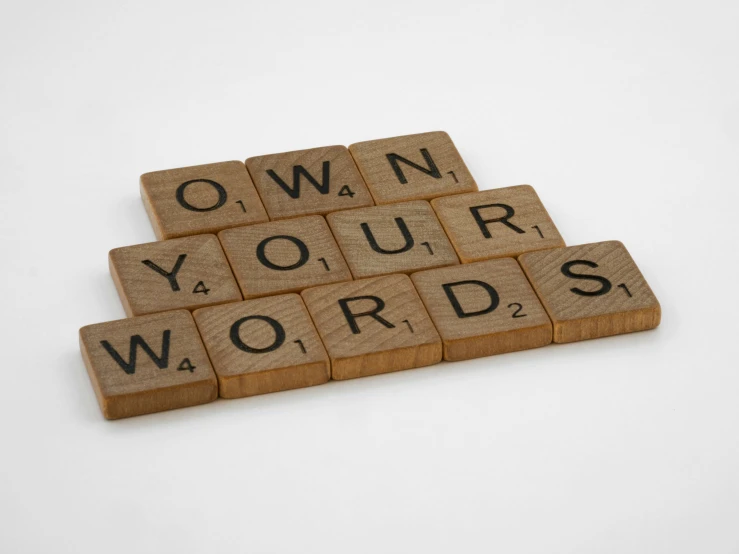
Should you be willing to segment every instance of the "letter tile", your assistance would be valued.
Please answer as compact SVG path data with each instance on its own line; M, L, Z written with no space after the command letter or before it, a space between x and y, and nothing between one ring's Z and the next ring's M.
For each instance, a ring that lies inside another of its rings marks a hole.
M431 203L463 264L467 263L502 257L517 256L525 252L560 247L566 245L534 189L528 184L436 199Z
M222 231L219 237L245 298L253 298L282 293L297 292L312 286L350 280L352 276L328 226L322 216L308 216L288 220L272 222Z
M624 245L617 240L524 254L518 260L553 322L554 342L563 343L651 329L659 325L661 317L660 304Z
M331 359L333 380L348 379L431 365L440 361L442 356L441 340L407 274L386 276L312 288L303 291L302 296Z
M247 167L271 220L276 220L317 214L322 215L334 211L375 205L372 198L347 148L343 146L329 146L297 151L253 157L246 160Z
M141 195L157 238L161 240L205 233L214 233L227 228L268 221L268 217L244 164L238 161L229 161L153 172L142 175L140 181Z
M517 262L511 258L505 258L430 270L414 273L411 277L443 341L445 360L455 361L517 351L544 346L552 343L552 325L544 309Z
M327 354L300 296L292 293L197 310L193 314L211 359L218 379L221 398L236 398L317 385L328 382L330 376L330 363Z
M457 256L429 203L424 200L331 213L326 218L355 279L395 273L409 273L418 270L458 264Z
M451 139L447 133L440 131L368 141L352 144L349 149L377 205L414 200L426 200L442 196L464 193L479 190L475 182Z
M242 300L240 292L217 237L213 235L194 236L112 249L109 254L110 271L127 316L136 316L178 309L191 309Z
M85 326L80 331L80 349L103 415L108 419L116 419L208 403L216 399L218 395L217 380L191 314L186 309Z

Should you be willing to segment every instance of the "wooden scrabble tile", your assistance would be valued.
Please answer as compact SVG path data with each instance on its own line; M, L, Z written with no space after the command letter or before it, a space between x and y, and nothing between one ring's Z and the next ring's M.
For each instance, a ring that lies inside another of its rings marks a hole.
M500 257L517 256L525 252L562 247L565 243L533 188L527 184L436 199L431 202L462 263L467 263Z
M512 257L430 270L414 273L411 278L443 341L445 360L456 361L545 346L552 342L552 323L517 262Z
M290 152L253 157L246 160L246 165L248 169L271 220L276 220L315 214L322 215L334 211L374 205L372 198L347 148L343 146L330 146Z
M113 249L109 254L110 271L127 315L134 316L185 308L191 309L241 300L241 294L216 235L200 235Z
M396 273L408 273L422 269L459 264L455 252L428 202L424 201L415 201L398 204L372 207L332 213L326 217L354 278L359 278Z
M446 132L440 131L361 142L350 145L349 149L377 205L411 200L430 199L442 196L477 191L478 187L471 175L450 137Z
M302 295L331 360L333 379L341 380L431 365L440 361L442 356L442 346L440 338L408 276L403 274L323 286L304 290Z
M214 233L227 228L268 221L268 217L244 164L238 161L230 161L147 173L141 176L141 196L157 237L160 240L205 233Z
M564 343L656 328L661 318L661 309L658 301L622 242L609 241L525 254L518 259L553 322L554 342Z
M263 298L221 306L196 310L193 314L204 341L219 382L220 396L224 398L236 398L311 386L326 383L330 377L330 362L320 338L300 297L296 293Z
M253 298L280 293L297 292L312 286L350 280L352 276L329 228L322 216L309 216L300 218L261 224L222 231L218 235L245 298Z
M191 314L185 310L174 311L86 326L80 329L80 348L90 378L103 414L108 419L116 419L202 404L215 400L218 395L217 381Z

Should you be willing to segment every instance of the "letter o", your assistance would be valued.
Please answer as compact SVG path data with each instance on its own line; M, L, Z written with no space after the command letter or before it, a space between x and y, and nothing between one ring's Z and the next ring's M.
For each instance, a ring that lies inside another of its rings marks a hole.
M304 265L309 261L309 251L307 246L299 239L295 237L287 235L276 235L262 240L257 247L256 254L258 259L262 264L270 269L284 271L296 269ZM267 259L265 251L268 244L277 239L286 240L293 243L298 248L300 255L298 261L290 265L284 266L278 265Z
M186 209L197 212L206 212L216 210L225 204L227 200L227 193L223 186L213 180L205 179L194 179L183 183L179 186L176 192L176 199L179 204ZM205 208L200 208L193 206L185 200L184 194L189 185L198 182L207 183L215 189L218 194L218 199L215 205Z
M271 352L279 348L284 343L286 336L285 330L279 322L274 319L267 316L257 315L252 315L241 318L232 324L230 331L230 338L234 346L245 352L257 354ZM255 348L244 343L240 336L239 332L242 324L250 320L257 320L264 321L272 327L275 333L275 337L274 341L270 346L262 348Z

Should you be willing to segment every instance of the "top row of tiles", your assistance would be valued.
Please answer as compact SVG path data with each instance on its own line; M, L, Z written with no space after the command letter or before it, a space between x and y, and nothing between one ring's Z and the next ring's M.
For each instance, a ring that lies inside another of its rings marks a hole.
M343 146L331 146L248 158L245 163L232 161L147 173L141 176L141 194L158 239L162 240L204 233L214 233L227 228L308 215L324 215L335 211L414 200L428 200L443 196L477 191L478 187L448 134L444 132L425 133L356 143L347 148Z

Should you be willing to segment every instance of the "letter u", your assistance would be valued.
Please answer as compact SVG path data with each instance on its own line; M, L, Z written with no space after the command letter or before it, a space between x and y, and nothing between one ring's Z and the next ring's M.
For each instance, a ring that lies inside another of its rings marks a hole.
M399 229L406 243L400 248L392 250L385 249L379 246L374 236L367 223L361 223L361 227L369 244L373 251L382 254L397 254L405 252L411 249L414 245L414 239L402 217L396 217L395 222Z

